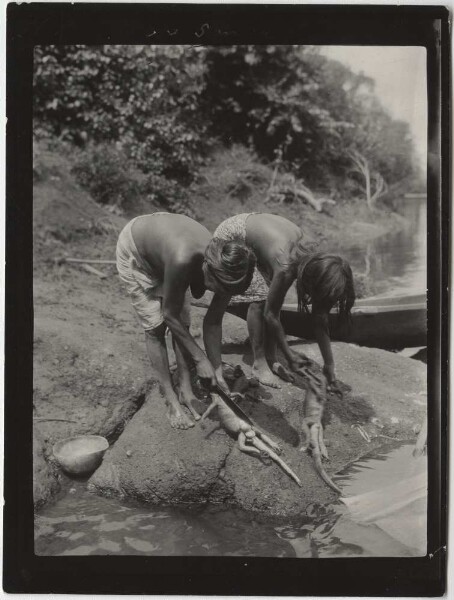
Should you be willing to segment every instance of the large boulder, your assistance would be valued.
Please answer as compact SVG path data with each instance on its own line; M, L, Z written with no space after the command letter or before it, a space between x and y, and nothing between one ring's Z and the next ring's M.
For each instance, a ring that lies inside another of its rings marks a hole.
M280 443L283 449L283 458L304 483L300 489L275 463L265 464L259 459L241 452L234 440L218 426L216 410L204 423L186 431L172 430L166 417L164 403L156 386L150 391L143 406L133 417L116 443L106 454L102 465L89 481L89 488L103 494L119 494L155 504L177 504L197 502L229 503L247 509L271 515L298 516L310 502L329 502L336 494L316 475L311 456L300 451L305 392L302 386L283 383L280 391L262 387L253 388L240 403L244 411L271 437ZM331 458L325 469L331 475L370 450L379 446L386 438L406 439L413 438L425 415L426 400L424 394L426 387L425 364L384 351L359 348L348 344L337 343L333 345L338 377L353 389L341 399L331 394L325 412L325 435ZM246 373L251 357L247 354L227 356L229 363L241 364ZM313 344L298 348L314 359L319 359L317 347ZM208 405L200 401L200 411Z

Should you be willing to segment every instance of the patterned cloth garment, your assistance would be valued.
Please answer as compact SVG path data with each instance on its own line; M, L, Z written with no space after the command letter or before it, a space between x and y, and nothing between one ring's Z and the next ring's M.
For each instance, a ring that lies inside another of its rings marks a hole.
M225 220L218 226L213 235L213 238L221 239L227 241L238 241L246 244L246 222L249 216L256 213L244 213L230 217ZM248 303L257 302L262 302L266 300L268 296L270 282L266 273L256 268L249 288L241 295L236 295L232 297L230 304Z

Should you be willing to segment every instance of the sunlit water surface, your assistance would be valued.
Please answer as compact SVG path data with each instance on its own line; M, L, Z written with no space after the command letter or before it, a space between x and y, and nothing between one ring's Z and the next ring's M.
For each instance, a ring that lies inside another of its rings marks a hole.
M424 496L411 494L403 504L401 497L393 500L392 485L416 476L425 478L426 457L415 459L412 455L412 444L401 444L383 449L353 464L334 479L348 497L377 490L374 509L378 514L385 508L387 516L376 522L364 523L358 521L346 506L340 501L330 505L311 505L301 517L286 524L265 520L240 510L218 508L207 506L188 508L155 508L103 498L87 492L84 483L75 483L71 492L42 510L36 517L35 552L39 555L160 555L293 557L413 556L425 555L426 535L426 502ZM383 487L390 489L391 493L382 494Z

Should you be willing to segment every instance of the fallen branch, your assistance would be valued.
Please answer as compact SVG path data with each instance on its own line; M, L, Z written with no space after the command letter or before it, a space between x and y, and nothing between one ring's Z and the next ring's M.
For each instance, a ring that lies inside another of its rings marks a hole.
M102 279L106 279L107 275L101 272L88 264L82 263L79 265L86 271L97 276Z
M314 197L312 193L310 193L307 191L299 188L295 188L295 193L297 197L300 197L307 201L317 212L322 212L323 208L321 202Z
M45 422L50 421L57 421L64 422L77 423L77 421L61 418L49 418L37 417L33 417L33 420L37 421L41 421Z
M63 258L58 259L58 262L63 263L65 262L70 263L76 263L97 264L107 264L116 265L116 261L112 260L93 259L89 259L71 258L61 257Z

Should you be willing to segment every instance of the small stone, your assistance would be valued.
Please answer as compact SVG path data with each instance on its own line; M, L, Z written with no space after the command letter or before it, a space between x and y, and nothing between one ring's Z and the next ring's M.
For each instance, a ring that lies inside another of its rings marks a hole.
M397 424L399 423L399 419L396 417L391 417L391 423L393 424Z
M126 453L127 457L131 457L132 456L132 452L129 450L127 450Z
M99 402L99 403L101 406L106 407L108 406L108 400L106 399L104 399Z
M76 493L77 489L76 491L76 488L70 488L69 493L72 494Z
M55 359L53 362L54 365L57 365L61 362L57 359Z

